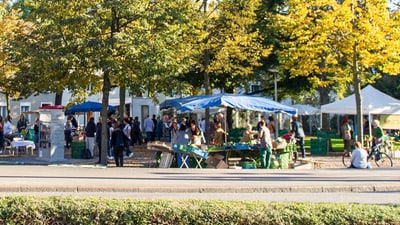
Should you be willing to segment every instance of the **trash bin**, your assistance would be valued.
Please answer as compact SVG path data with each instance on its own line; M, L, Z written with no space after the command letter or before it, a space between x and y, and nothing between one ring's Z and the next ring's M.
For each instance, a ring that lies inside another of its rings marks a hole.
M82 159L82 157L86 147L86 142L72 142L71 145L71 158L80 159Z

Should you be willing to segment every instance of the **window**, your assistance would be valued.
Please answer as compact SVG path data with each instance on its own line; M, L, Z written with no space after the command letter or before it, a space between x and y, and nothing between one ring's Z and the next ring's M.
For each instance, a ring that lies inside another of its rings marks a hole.
M25 112L29 112L31 109L31 103L27 102L22 102L20 106L20 114L23 114ZM28 125L31 123L31 118L30 114L26 114L25 117L26 120Z
M144 119L148 116L146 115L150 115L149 108L149 106L147 105L142 105L141 108L141 112L142 124L144 124Z
M251 93L258 92L261 90L260 85L251 85L250 88Z
M45 106L49 106L53 104L50 102L42 102L41 105L41 107Z
M7 114L7 106L5 102L0 102L0 115L4 118L2 119L6 118Z

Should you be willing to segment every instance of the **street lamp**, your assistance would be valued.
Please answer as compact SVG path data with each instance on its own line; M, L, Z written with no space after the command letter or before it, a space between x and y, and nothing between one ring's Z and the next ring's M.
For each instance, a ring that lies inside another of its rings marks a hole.
M277 90L277 76L278 70L274 67L272 67L268 69L268 72L272 73L274 77L274 100L277 101L278 101Z
M273 66L268 69L268 72L272 73L274 77L274 99L277 103L278 102L277 87L277 76L278 70ZM278 113L274 113L276 114L276 121L275 134L275 138L277 138L279 133L279 118L277 114Z

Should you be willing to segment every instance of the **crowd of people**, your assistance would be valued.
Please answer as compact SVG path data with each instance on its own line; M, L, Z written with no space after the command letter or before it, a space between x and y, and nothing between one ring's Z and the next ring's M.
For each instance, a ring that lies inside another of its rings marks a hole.
M134 156L131 149L135 145L140 145L149 142L159 141L173 144L184 145L195 145L199 147L206 142L204 133L209 131L210 143L214 145L224 145L229 138L229 133L226 126L223 113L217 113L213 119L209 123L209 129L206 131L206 125L204 117L199 124L194 120L184 117L179 120L177 118L166 115L157 118L156 115L147 115L141 124L138 117L133 118L129 117L125 117L121 119L117 119L114 114L110 115L107 120L107 156L109 160L115 160L116 166L123 166L124 159ZM272 151L272 141L275 137L276 133L274 118L270 116L266 119L262 115L257 125L256 130L252 130L252 125L248 124L240 142L250 142L254 140L260 145L261 168L269 168L270 166ZM85 127L86 145L88 158L93 158L95 154L95 146L101 150L101 132L102 124L101 117L95 125L94 118L90 118ZM304 132L301 123L297 121L297 117L294 115L291 127L292 136L297 139L302 151L302 156L305 157L304 142ZM74 115L69 115L65 124L65 142L66 148L70 148L74 131L78 126ZM178 161L181 158L177 157Z

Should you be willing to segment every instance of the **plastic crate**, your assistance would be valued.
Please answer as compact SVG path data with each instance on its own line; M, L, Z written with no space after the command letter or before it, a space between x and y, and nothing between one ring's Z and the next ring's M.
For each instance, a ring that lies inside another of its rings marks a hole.
M256 162L252 161L254 162L250 161L241 161L240 164L243 169L256 169L257 167L257 166Z
M328 140L324 138L319 138L317 139L311 139L310 142L310 151L312 155L327 155L328 153Z
M234 145L236 150L249 150L250 148L248 144L237 143Z
M285 152L283 153L282 153L278 156L279 168L283 169L287 169L289 168L289 164L291 160L290 155L291 157L291 153L289 152Z

